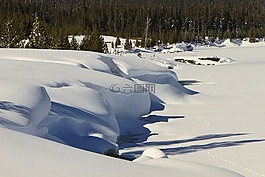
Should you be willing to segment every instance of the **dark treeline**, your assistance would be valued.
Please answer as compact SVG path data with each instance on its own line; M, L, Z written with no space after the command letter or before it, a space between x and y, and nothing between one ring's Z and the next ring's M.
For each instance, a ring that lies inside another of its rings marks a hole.
M100 34L118 36L128 38L144 38L148 17L150 21L148 30L148 37L152 39L153 45L159 41L166 43L171 43L183 41L188 42L201 40L206 36L213 38L240 38L249 37L253 39L257 38L261 38L265 36L265 0L0 0L0 29L3 32L8 22L12 20L12 24L15 29L19 39L27 39L30 35L35 18L35 14L39 16L40 23L48 36L55 38L63 38L62 36L70 35L91 34L94 29L98 29Z

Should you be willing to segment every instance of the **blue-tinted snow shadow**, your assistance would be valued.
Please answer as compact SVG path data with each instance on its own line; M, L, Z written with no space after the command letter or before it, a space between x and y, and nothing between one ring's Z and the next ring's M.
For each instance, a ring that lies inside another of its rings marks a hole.
M131 120L130 124L134 124L135 125L130 126L134 128L130 128L129 132L126 133L126 132L121 131L122 135L119 138L118 145L119 143L119 148L121 149L138 146L139 143L142 143L148 139L148 137L153 136L158 134L156 133L152 133L149 129L144 126L147 124L152 124L158 122L168 122L169 119L181 119L185 117L183 116L165 116L153 115L149 115L151 116L144 117L139 120L135 120L133 123ZM123 127L123 125L120 126Z
M99 153L104 153L104 150L109 147L114 149L117 148L107 141L103 139L97 137L87 136L87 132L93 129L89 123L86 119L88 119L94 122L97 122L98 118L92 114L84 110L54 102L52 102L51 109L49 115L43 120L42 120L38 126L38 130L40 130L37 136L64 144L81 149ZM21 105L17 105L11 102L4 101L0 101L0 110L15 112L26 118L30 116L30 109L27 107ZM19 130L18 128L22 128L25 127L0 117L0 123L7 128ZM46 131L40 133L43 127Z
M120 149L132 147L139 146L138 144L142 143L148 139L148 137L153 136L158 134L156 133L152 133L149 129L144 126L147 124L152 124L158 122L168 122L170 118L171 119L182 119L185 117L183 116L173 116L149 115L149 116L141 118L140 120L135 120L135 122L130 122L131 124L135 124L137 128L133 130L132 129L130 133L123 133L119 138L119 145Z
M51 109L49 114L39 125L40 130L43 126L48 131L39 135L40 137L68 145L74 147L81 149L90 151L103 154L106 147L115 149L116 147L107 141L101 138L86 135L88 134L86 133L94 129L88 121L92 121L95 123L103 123L98 121L100 120L96 116L89 112L81 109L66 105L60 103L52 102Z
M130 128L131 132L127 133L123 132L122 133L118 140L119 148L120 149L135 147L139 146L148 139L148 137L157 135L157 133L152 133L149 129L145 127L145 125L150 124L152 124L158 122L168 122L170 118L171 119L181 119L185 118L184 116L180 116L170 115L169 116L165 115L148 115L150 116L143 117L138 120L135 120L134 123L130 121L130 124L135 124L137 128L133 129L134 128ZM161 103L159 102L152 102L151 107L151 111L162 110L166 107ZM135 158L135 157L130 155L124 154L120 156L125 159L131 160ZM122 124L121 127L123 127Z
M146 142L141 144L141 146L155 146L153 145L159 146L168 145L177 144L193 142L208 140L213 139L217 139L231 137L239 136L248 135L247 133L228 133L226 134L213 134L198 136L193 138L177 140L166 141L152 142Z
M182 154L189 153L206 150L218 148L222 148L238 146L246 144L262 142L265 141L265 139L245 139L247 140L229 141L215 142L206 144L198 145L194 145L183 147L168 148L162 149L166 154L171 155Z
M160 115L150 115L146 117L144 117L141 119L147 123L145 124L150 124L160 122L168 122L170 118L171 119L183 119L186 117L184 116L166 116L162 115L164 116Z
M28 118L30 114L30 109L27 107L21 105L17 105L11 102L4 101L0 101L0 112L1 110L15 112L19 114L23 117ZM0 124L1 124L8 127L11 125L11 126L24 127L20 125L15 123L16 122L13 122L9 120L3 119L5 118L0 117Z
M229 133L227 134L213 134L195 137L193 138L181 140L162 141L156 142L149 142L143 143L138 145L142 147L146 147L145 150L146 148L155 146L160 149L168 155L173 155L191 153L207 150L219 148L233 147L252 143L264 142L265 140L265 139L249 139L228 141L216 141L217 140L215 139L220 139L239 136L248 135L247 133ZM142 154L143 151L130 151L132 152L124 153L123 156L124 156L131 159L138 157ZM188 145L186 147L184 143L189 143L192 142L199 142L199 144L195 145ZM203 144L201 143L206 140L212 140L216 142L214 142ZM161 147L167 145L171 146L168 148Z
M165 106L160 102L156 102L152 101L151 103L150 112L156 111L160 111L164 110Z
M181 85L185 86L192 85L197 85L203 83L201 81L195 80L180 80L178 81Z

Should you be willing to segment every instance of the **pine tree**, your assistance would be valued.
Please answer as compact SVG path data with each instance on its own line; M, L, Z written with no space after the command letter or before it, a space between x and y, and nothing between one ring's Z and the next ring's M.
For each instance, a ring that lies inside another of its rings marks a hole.
M69 41L68 36L66 36L62 35L58 40L57 43L57 47L55 48L59 49L68 50L70 49L70 45Z
M103 52L104 53L109 53L108 47L106 43L104 43Z
M58 39L53 37L50 37L48 38L49 42L49 47L47 48L54 49L58 49L57 44L58 46L57 42L58 44Z
M125 42L124 49L127 50L131 50L132 48L132 44L130 40L129 39L128 37Z
M13 21L12 20L8 20L5 24L5 26L2 36L1 34L0 46L6 48L11 48L18 47L19 45L19 41L17 32L13 25Z
M85 35L85 36L82 40L80 46L80 50L82 50L89 51L91 48L91 42L90 35Z
M139 47L140 45L140 43L138 39L136 39L135 46L135 47Z
M40 22L39 18L35 13L35 18L33 23L32 25L32 29L29 37L29 41L27 45L28 48L44 49L51 48L49 41L49 37L47 35L44 29L41 25Z
M19 40L28 39L29 36L33 37L32 32L32 14L38 12L40 23L45 26L46 33L58 39L57 34L62 30L72 34L83 34L87 30L91 33L91 26L97 25L104 34L109 35L130 36L135 38L144 37L141 41L143 42L142 47L144 47L144 41L148 42L150 35L157 36L156 40L166 43L171 41L175 42L196 40L207 36L216 38L217 37L222 38L226 36L237 37L250 37L252 38L265 36L265 23L264 19L265 13L265 5L264 0L235 0L231 1L227 0L218 1L208 0L195 0L191 1L179 0L169 0L165 1L151 0L141 1L143 0L134 0L132 4L121 0L107 1L110 3L101 3L106 1L84 0L80 1L76 0L45 0L27 0L23 1L15 0L0 0L0 29L2 35L5 27L6 19L13 18L16 27ZM54 46L48 40L48 46ZM152 19L152 23L148 20L147 16ZM172 37L173 30L175 34ZM121 44L117 43L116 47ZM33 45L32 47L38 48Z
M105 49L104 37L103 39L102 35L101 37L97 28L94 28L90 37L91 43L91 47L90 49L91 51L103 53Z
M106 51L106 47L104 42L104 38L100 36L99 32L97 28L94 28L94 29L91 35L86 35L83 39L80 46L80 50L92 51L97 52L104 53L102 52Z

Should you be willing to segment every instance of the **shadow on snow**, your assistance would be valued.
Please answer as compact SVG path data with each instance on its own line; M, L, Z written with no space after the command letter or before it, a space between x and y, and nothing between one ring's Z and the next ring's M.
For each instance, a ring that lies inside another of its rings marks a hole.
M161 147L160 149L168 155L173 155L191 153L207 150L219 148L233 147L242 145L246 144L262 142L265 141L265 139L247 139L243 140L225 141L221 141L204 144L192 145L190 145L186 146L181 144L185 143L194 142L207 140L211 140L230 137L248 135L248 133L230 133L226 134L212 134L208 135L200 136L193 138L181 140L164 141L154 142L149 142L138 144L138 146L142 147L146 147L146 148L155 146L159 148L160 146L164 146L169 145L172 147L166 148ZM143 151L133 151L131 152L125 153L122 155L126 157L129 159L133 159L141 155ZM176 146L178 147L173 147Z

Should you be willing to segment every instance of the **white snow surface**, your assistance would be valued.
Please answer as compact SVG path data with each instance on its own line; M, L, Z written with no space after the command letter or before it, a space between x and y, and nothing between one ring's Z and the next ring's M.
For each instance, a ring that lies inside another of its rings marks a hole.
M225 170L221 170L218 168L205 165L201 165L183 161L179 161L172 160L168 161L164 161L164 158L153 161L154 165L146 164L140 164L112 158L73 148L42 139L6 129L0 127L1 140L0 153L1 151L0 172L1 176L8 177L14 176L19 177L32 177L36 175L40 177L55 176L61 176L70 177L75 176L84 177L94 175L92 176L106 177L104 176L113 177L121 177L126 176L130 177L139 176L148 176L159 177L163 176L174 177L191 177L197 174L189 171L194 168L197 170L202 166L204 171L198 174L207 174L203 176L211 176L212 174L206 172L212 172L219 176L236 177L241 177L241 175ZM175 167L169 166L176 164L178 165ZM162 163L163 165L157 164Z
M170 177L181 177L181 175L176 174L176 171L148 165L142 165L122 160L112 158L73 148L42 139L2 128L0 128L1 141L0 152L1 156L0 167L0 173L1 177L30 177L39 176L37 177L58 176L71 177L76 176L81 177L94 176L103 177L107 176L109 177L140 176L152 176L157 177L165 175L165 174Z
M151 104L149 93L145 92L141 93L125 93L122 91L111 90L111 86L115 84L122 88L126 85L133 86L134 82L125 78L116 76L111 73L111 65L110 67L99 59L105 57L92 52L63 51L44 50L0 49L2 59L0 59L1 67L1 72L0 81L4 80L1 85L2 96L1 103L1 124L5 127L23 131L28 127L28 120L32 120L35 124L32 124L34 131L27 130L27 133L32 134L76 147L96 152L103 153L111 149L117 151L117 138L120 134L118 120L123 119L138 119L143 115L149 113ZM102 145L97 145L97 141ZM106 57L105 60L111 60ZM79 63L74 66L73 63ZM81 65L87 67L78 67ZM26 115L25 111L29 112Z
M265 112L264 107L264 93L265 85L264 81L265 61L265 44L263 42L255 44L246 43L242 46L224 47L198 47L192 52L169 54L160 54L159 57L173 59L180 56L192 57L209 56L221 56L233 59L233 63L211 66L201 66L179 63L174 70L178 75L179 81L187 84L186 87L199 92L198 94L188 96L188 102L176 105L174 104L165 104L165 109L154 111L144 118L146 128L151 132L145 141L136 142L135 144L124 145L121 151L123 155L128 157L132 156L142 158L140 153L149 148L157 148L162 150L170 159L174 159L206 164L228 169L249 177L265 176L264 166L265 162L265 157L264 153L265 145L265 130L263 125ZM142 160L148 163L149 161Z
M0 114L0 118L1 124L8 127L8 128L15 129L32 134L36 134L36 130L37 126L49 113L51 107L51 103L50 98L46 91L43 87L39 86L31 85L23 83L4 80L0 80L1 84L0 91L1 93L0 98L1 102L0 107L1 111Z
M183 87L179 84L178 79L176 73L159 65L155 64L150 60L146 59L137 58L134 56L127 56L126 58L122 57L118 57L114 59L114 63L119 67L120 71L122 71L124 75L134 80L138 84L144 86L148 90L149 90L148 86L154 86L154 90L150 91L151 95L151 100L165 103L176 104L180 103L184 100L187 95L192 95L197 93Z
M137 57L135 53L129 53L122 56L100 54L91 52L50 50L14 49L0 49L0 170L0 175L5 177L14 176L22 177L39 176L125 176L132 177L137 175L146 176L176 176L187 177L198 176L209 177L213 175L217 176L240 177L241 175L250 177L265 176L264 166L265 158L263 151L265 147L264 129L262 125L264 112L264 85L263 81L265 58L265 47L263 43L254 45L245 44L239 47L216 47L208 48L202 47L196 48L193 52L161 54L157 53L142 53L142 58ZM233 59L235 62L214 66L200 66L177 63L173 59L179 55L188 57L209 56L220 56ZM140 157L132 162L106 157L89 151L105 154L115 155L119 149L122 157ZM169 70L160 63L175 65L174 70ZM145 87L141 92L137 91L138 86ZM155 91L149 88L150 84L155 86ZM179 82L188 84L184 88Z

